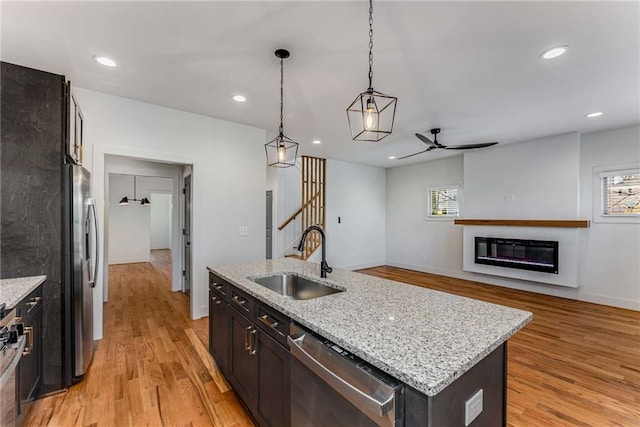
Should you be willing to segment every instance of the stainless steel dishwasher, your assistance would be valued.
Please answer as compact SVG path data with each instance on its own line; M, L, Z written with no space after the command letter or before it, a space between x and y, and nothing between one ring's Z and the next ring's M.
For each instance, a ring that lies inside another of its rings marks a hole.
M331 427L404 426L404 384L329 341L297 325L292 322L288 339L291 357L291 425L298 427Z

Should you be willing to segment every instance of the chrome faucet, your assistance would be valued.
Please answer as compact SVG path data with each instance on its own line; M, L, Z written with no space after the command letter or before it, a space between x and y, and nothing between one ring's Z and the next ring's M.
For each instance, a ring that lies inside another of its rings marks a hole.
M313 225L309 227L304 231L302 235L301 240L297 248L300 253L304 250L304 244L308 233L314 230L319 232L321 236L322 240L321 244L322 246L322 260L320 265L321 269L321 278L326 278L328 273L332 273L332 268L327 265L326 258L326 236L324 231L321 227Z

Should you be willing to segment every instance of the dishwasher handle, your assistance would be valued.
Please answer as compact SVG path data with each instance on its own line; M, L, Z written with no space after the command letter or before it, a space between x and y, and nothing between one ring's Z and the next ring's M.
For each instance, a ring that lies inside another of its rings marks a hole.
M374 414L380 417L385 417L390 410L394 407L395 394L391 391L391 395L383 401L379 400L351 384L321 363L305 350L302 345L304 340L315 340L306 334L294 339L290 336L287 337L291 354L299 360L313 372L336 391L365 413Z

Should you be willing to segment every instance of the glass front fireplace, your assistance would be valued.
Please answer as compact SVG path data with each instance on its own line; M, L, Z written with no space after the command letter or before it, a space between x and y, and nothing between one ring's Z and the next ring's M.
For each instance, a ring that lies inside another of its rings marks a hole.
M558 274L558 241L526 240L506 238L475 237L475 263L511 268L552 273Z

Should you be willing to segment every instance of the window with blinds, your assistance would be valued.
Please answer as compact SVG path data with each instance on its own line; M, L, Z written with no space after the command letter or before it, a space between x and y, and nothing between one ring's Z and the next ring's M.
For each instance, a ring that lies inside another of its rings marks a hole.
M602 215L607 216L640 216L640 169L631 169L627 170L609 171L600 173L602 188Z
M460 190L458 186L449 186L447 187L433 188L428 190L427 199L427 206L428 218L435 218L458 217L460 214L460 206L459 202Z

